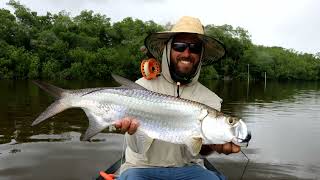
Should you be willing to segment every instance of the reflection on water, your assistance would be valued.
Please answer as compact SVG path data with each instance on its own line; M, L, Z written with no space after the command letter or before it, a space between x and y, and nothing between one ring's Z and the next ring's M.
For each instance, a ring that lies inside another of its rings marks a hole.
M89 124L83 111L79 109L68 110L35 127L30 126L33 120L54 100L29 81L0 81L0 179L91 179L97 175L99 170L104 169L119 158L123 147L121 135L101 133L93 138L93 142L80 142L80 134L84 132ZM268 82L266 89L264 83L252 83L248 88L247 83L228 81L226 82L205 82L209 87L224 99L222 108L223 112L241 117L247 122L253 136L250 146L243 150L251 160L243 179L320 179L320 159L317 154L320 150L320 130L320 88L318 82ZM209 159L214 162L218 169L232 179L238 179L242 172L246 161L241 153L227 156L215 154L211 155ZM104 86L114 86L116 83L100 82L76 82L64 81L53 83L63 88L80 88Z
M267 84L267 89L261 84L257 83L250 86L249 95L245 95L246 87L236 82L228 82L230 83L219 84L220 88L219 95L225 98L222 111L239 116L245 120L252 132L253 137L248 149L244 149L251 161L248 169L245 175L246 179L255 179L254 177L278 179L320 179L320 159L317 154L320 150L320 143L316 143L320 136L320 89L318 83L304 83L300 82L292 83L279 83L275 82ZM242 159L242 163L231 163L233 167L238 164L238 168L232 169L243 169L245 160L243 156L237 154L223 158L220 156L214 155L213 159L228 176L236 178L241 172L236 173L230 169L227 165L229 161L233 162L235 158Z
M80 142L79 140L75 141L55 142L35 142L12 145L3 145L1 148L0 175L0 179L19 179L23 180L28 179L72 179L76 180L81 179L91 179L97 176L100 170L104 170L117 160L121 155L120 147L122 147L122 136L118 135L113 135L99 134L98 137L105 140L102 142ZM81 137L79 133L72 132L71 136ZM12 149L19 151L12 155Z

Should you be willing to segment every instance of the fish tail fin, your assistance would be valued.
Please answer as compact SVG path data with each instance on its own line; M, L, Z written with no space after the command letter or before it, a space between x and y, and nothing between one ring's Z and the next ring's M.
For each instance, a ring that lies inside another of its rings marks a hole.
M32 126L36 125L45 120L65 110L71 107L71 106L66 105L66 104L61 102L61 100L57 100L49 106L44 112L42 112L32 124Z
M62 102L63 96L64 96L69 93L69 90L66 90L47 83L39 81L33 81L33 83L34 83L42 89L47 92L58 100L53 103L43 112L42 112L32 124L32 126L36 125L45 120L71 107L72 106L68 105L67 104Z
M35 80L32 82L42 89L57 99L61 98L63 95L69 92L69 90L66 90L50 84L40 81Z

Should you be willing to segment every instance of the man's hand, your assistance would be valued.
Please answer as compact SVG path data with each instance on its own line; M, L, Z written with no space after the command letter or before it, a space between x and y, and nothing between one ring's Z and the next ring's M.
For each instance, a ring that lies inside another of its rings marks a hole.
M116 128L120 128L123 133L128 132L128 134L132 135L133 134L136 132L139 125L139 123L136 119L129 117L125 117L125 118L118 120L115 122L115 126Z
M201 155L208 155L215 151L220 154L222 153L227 155L233 153L238 153L240 150L241 149L240 146L238 146L232 143L227 143L225 144L217 144L207 145L203 145L202 148L200 152Z
M232 153L236 153L240 152L241 147L235 144L230 142L231 143L221 144L217 144L209 145L212 149L220 154L222 153L227 155Z

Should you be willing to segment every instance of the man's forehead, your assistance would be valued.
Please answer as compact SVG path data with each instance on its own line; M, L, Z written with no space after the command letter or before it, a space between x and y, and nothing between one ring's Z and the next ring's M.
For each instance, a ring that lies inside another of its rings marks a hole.
M200 40L197 34L183 33L184 34L179 34L175 35L174 40L176 42L190 42L194 43L201 42L201 38Z

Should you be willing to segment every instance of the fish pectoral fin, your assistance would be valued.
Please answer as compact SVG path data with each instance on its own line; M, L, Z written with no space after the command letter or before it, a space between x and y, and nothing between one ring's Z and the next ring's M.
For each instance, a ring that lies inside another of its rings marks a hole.
M101 117L97 116L89 110L87 109L83 109L85 112L89 120L89 126L85 133L81 138L82 141L86 141L90 139L92 137L100 132L110 125L111 123L107 121L104 121Z
M203 142L202 143L202 138L199 136L191 136L193 137L189 137L186 141L186 145L193 156L194 156L198 155L201 149Z

